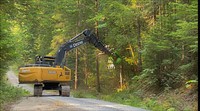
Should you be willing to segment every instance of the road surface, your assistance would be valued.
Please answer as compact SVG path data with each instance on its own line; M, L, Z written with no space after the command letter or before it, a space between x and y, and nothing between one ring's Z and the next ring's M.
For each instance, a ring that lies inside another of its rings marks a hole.
M10 110L13 111L148 111L146 110L129 106L105 101L93 99L85 98L63 97L59 96L58 97L58 92L54 91L51 92L47 91L43 91L43 96L41 97L36 97L30 96L24 97L16 102L16 103L12 105ZM31 85L23 84L18 84L18 79L14 73L13 71L8 71L7 74L8 79L10 82L12 84L17 87L21 87L25 89L31 93L32 96L33 94L33 87L29 86Z

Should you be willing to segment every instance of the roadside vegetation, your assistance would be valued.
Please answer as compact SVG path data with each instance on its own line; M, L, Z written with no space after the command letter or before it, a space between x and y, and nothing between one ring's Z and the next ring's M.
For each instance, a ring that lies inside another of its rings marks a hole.
M9 83L8 82L6 79L2 79L4 80L1 80L0 85L0 111L7 111L5 110L9 109L10 105L17 100L24 96L28 95L29 93L25 90L21 88L15 87L13 86Z
M0 58L1 62L0 73L0 80L4 85L3 79L6 71L10 65L15 65L16 68L26 64L34 64L35 56L42 55L55 56L58 49L61 45L85 29L92 29L103 43L107 45L110 50L120 55L119 61L113 61L113 58L103 54L92 46L86 45L79 47L75 50L67 52L66 57L67 65L72 71L72 81L71 88L75 97L82 97L97 98L105 100L112 101L153 110L154 111L197 111L198 95L198 0L63 0L59 1L51 0L1 0L0 5L1 25L0 40ZM4 87L4 91L14 89L9 86Z
M95 90L83 90L85 89L79 90L74 90L72 91L72 95L73 97L82 98L90 98L103 100L132 106L150 110L153 111L198 111L198 94L197 87L194 87L194 89L187 89L184 87L182 87L182 88L174 90L169 91L165 91L157 95L147 92L136 90L126 90L118 92L116 91L105 94L106 93L99 93ZM147 93L149 94L144 94Z

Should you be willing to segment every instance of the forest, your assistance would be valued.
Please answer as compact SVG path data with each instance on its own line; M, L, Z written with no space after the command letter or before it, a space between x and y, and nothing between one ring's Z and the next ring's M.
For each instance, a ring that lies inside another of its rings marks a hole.
M88 44L83 45L66 53L66 66L72 70L72 78L71 87L79 97L85 93L90 93L102 99L114 101L113 97L122 103L142 107L153 110L182 111L197 111L198 77L198 0L58 0L0 0L1 27L0 38L0 58L1 62L0 73L0 81L2 82L7 71L11 65L16 70L21 66L27 64L34 63L35 57L39 55L54 56L60 46L81 32L85 29L91 29L103 43L108 46L111 51L117 53L122 58L118 61L113 61L112 57L104 54L93 46ZM136 98L141 98L141 104L132 100Z

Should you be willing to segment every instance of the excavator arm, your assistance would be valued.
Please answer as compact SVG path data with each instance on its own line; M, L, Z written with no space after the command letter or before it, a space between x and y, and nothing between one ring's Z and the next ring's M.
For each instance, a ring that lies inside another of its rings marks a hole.
M66 53L71 50L79 46L88 42L89 43L93 45L100 50L106 54L110 56L115 55L109 51L103 44L96 36L95 34L90 31L90 30L87 29L85 30L65 43L60 47L56 55L55 60L55 65L57 66L61 66L63 59L65 55L65 53Z

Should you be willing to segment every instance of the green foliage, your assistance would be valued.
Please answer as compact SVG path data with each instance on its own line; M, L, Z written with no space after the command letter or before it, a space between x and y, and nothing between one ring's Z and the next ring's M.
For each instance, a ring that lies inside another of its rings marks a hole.
M8 102L14 101L20 98L21 97L29 94L28 92L21 88L17 88L13 86L12 86L4 81L1 80L0 87L0 110L4 110L2 109L4 104Z
M0 9L1 20L0 45L0 57L1 63L0 74L0 80L10 64L15 64L18 66L33 63L35 55L49 55L54 56L61 45L85 29L90 29L96 32L100 40L111 48L115 52L121 56L116 59L115 69L111 70L106 69L108 57L99 56L99 67L101 87L104 93L119 87L119 75L120 69L118 65L123 66L122 71L123 83L128 83L132 91L136 88L140 90L152 91L156 90L163 91L174 89L185 83L184 80L197 80L198 64L198 13L197 6L198 2L196 0L188 1L182 0L176 1L136 0L103 0L93 1L77 0L79 1L69 0L56 1L50 0L1 0ZM85 87L93 90L96 86L96 64L97 50L92 46L86 45L78 48L78 81L80 88ZM105 99L111 100L114 98L119 101L127 101L124 103L131 104L131 102L137 106L137 101L132 100L132 96L119 93L112 96L105 96ZM71 51L66 54L67 65L74 73L75 61L75 51ZM150 108L156 106L155 110L164 110L152 99L146 101ZM127 49L128 45L132 45L135 57L130 59L130 54ZM85 91L75 94L79 97L85 96ZM139 64L143 70L139 72ZM124 100L117 95L128 99ZM127 62L123 61L125 57ZM172 107L167 110L173 110Z
M168 109L166 110L168 111L176 111L175 108L170 108Z
M144 47L143 53L144 63L143 65L145 69L143 73L147 74L146 70L152 70L153 72L148 74L152 76L153 76L156 81L155 85L156 84L162 87L176 87L177 84L180 84L181 80L182 80L185 73L194 67L196 68L194 65L195 62L193 61L190 62L184 59L190 59L194 58L194 59L198 56L196 55L197 51L196 48L198 47L196 43L198 43L197 40L198 31L197 30L197 21L196 16L185 16L182 18L178 18L182 15L179 14L194 14L196 15L197 10L195 2L192 3L194 4L188 5L190 4L174 3L165 4L172 8L167 9L168 10L172 10L173 13L173 7L175 6L171 7L172 4L177 6L176 7L176 13L171 14L171 13L162 14L158 16L158 20L156 24L150 31L146 40L144 44L145 49ZM195 69L193 73L189 72L193 75L197 75L197 70ZM183 6L187 8L188 6L187 11L183 11ZM183 56L187 56L187 58L183 58ZM181 63L177 61L185 61ZM180 74L179 68L181 68L181 72ZM194 10L191 12L189 11Z
M98 94L96 91L93 91L89 90L91 91L81 90L73 90L72 93L73 97L80 98L96 98Z
M161 105L155 100L151 98L152 99L148 98L145 98L144 101L143 105L144 104L146 104L144 105L153 111L165 111L166 109L167 108Z
M198 81L196 80L188 80L185 84L186 88L191 89L189 88L193 89L191 88L196 89L194 88L198 89L197 85L198 87ZM193 86L192 87L192 85L193 85Z
M187 84L194 83L198 83L198 81L196 80L190 80L185 83Z
M121 63L122 59L121 58L117 58L116 62L117 64Z
M1 20L1 25L0 40L0 59L1 63L0 72L0 80L2 79L3 75L8 68L8 64L10 61L15 59L15 54L16 56L15 49L15 44L13 44L14 40L11 38L13 37L11 33L11 30L9 29L9 25L12 25L7 21L8 17L8 16L3 14L6 14L0 10Z

